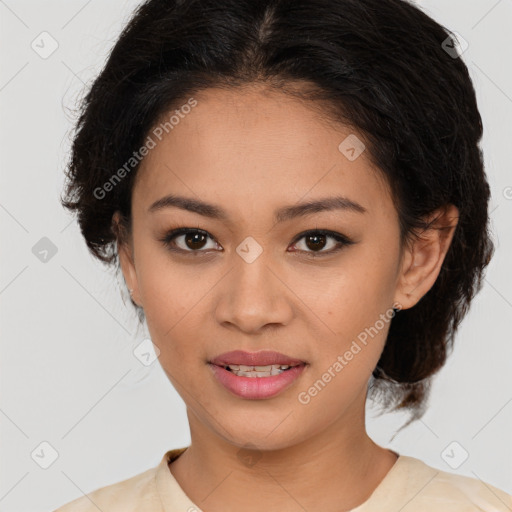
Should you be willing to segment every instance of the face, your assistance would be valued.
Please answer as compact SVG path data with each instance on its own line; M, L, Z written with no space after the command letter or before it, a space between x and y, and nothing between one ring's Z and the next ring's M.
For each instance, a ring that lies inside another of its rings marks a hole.
M249 442L263 449L284 448L306 440L323 431L361 427L367 384L383 349L395 303L405 302L399 288L403 275L398 218L386 182L369 161L366 150L356 157L361 148L350 129L326 124L314 110L286 95L254 88L242 91L208 90L194 96L197 104L159 139L140 165L132 197L132 239L120 254L123 273L137 303L143 307L152 341L160 352L159 361L185 403L196 425L239 447ZM243 397L222 385L209 363L218 355L233 350L252 352L272 350L304 363L297 375L277 394L255 398L254 385L241 386ZM184 202L151 209L153 204L170 194L215 206L191 211ZM302 209L304 203L331 200L330 207ZM172 236L172 230L184 230Z

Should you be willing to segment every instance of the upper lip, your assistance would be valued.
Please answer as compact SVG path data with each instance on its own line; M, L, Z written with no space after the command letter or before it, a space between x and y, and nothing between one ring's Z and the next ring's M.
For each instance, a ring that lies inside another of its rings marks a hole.
M265 350L256 352L248 352L241 350L236 350L234 351L226 352L219 355L209 362L218 366L236 365L259 366L264 366L276 364L292 366L303 364L304 361L282 354L278 352Z

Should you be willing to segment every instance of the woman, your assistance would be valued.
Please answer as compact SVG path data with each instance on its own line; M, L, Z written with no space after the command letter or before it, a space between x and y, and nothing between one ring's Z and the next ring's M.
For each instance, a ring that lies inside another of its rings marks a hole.
M104 512L201 510L214 512L277 510L370 511L504 511L512 509L512 497L487 483L431 468L419 460L378 446L365 431L365 402L370 395L390 410L408 409L412 422L423 414L432 377L444 364L458 326L479 287L494 248L487 231L489 190L479 147L482 125L471 80L450 33L415 7L401 0L149 0L140 6L120 36L104 68L85 99L73 145L64 206L76 212L88 248L100 260L120 267L141 321L145 319L161 365L186 404L192 439L190 446L167 451L158 466L122 482L102 488L59 508L59 512L99 510Z

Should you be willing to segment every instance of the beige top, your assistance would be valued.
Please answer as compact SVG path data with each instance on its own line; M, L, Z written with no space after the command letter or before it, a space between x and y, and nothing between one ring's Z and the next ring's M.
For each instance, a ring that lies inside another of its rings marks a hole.
M481 512L512 512L512 496L499 489L477 479L445 472L431 467L416 458L400 455L394 465L368 499L362 504L355 508L350 512ZM180 448L166 452L158 466L125 480L96 490L64 505L53 512L201 512L200 508L189 499L168 468L168 463L176 459L187 448Z

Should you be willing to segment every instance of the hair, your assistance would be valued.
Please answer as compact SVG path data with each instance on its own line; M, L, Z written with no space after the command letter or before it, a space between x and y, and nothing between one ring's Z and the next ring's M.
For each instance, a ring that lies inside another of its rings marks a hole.
M162 119L196 93L215 87L234 90L258 84L283 92L317 109L322 118L354 128L364 138L368 156L389 184L399 219L402 245L430 226L424 219L435 210L453 203L460 211L452 242L435 283L413 308L398 311L392 320L383 353L370 379L369 391L388 411L408 410L416 420L424 414L432 377L443 365L453 346L454 336L476 293L481 289L484 271L495 249L488 228L488 204L490 193L479 144L483 129L473 86L463 59L444 50L452 33L415 6L403 0L148 0L138 6L109 54L107 62L81 101L66 174L67 180L62 206L77 213L82 234L92 255L119 270L118 247L131 232L131 196L139 162L133 163L133 156ZM120 224L111 222L115 211L121 214ZM144 317L143 310L132 301L141 321ZM128 160L133 169L126 170Z

